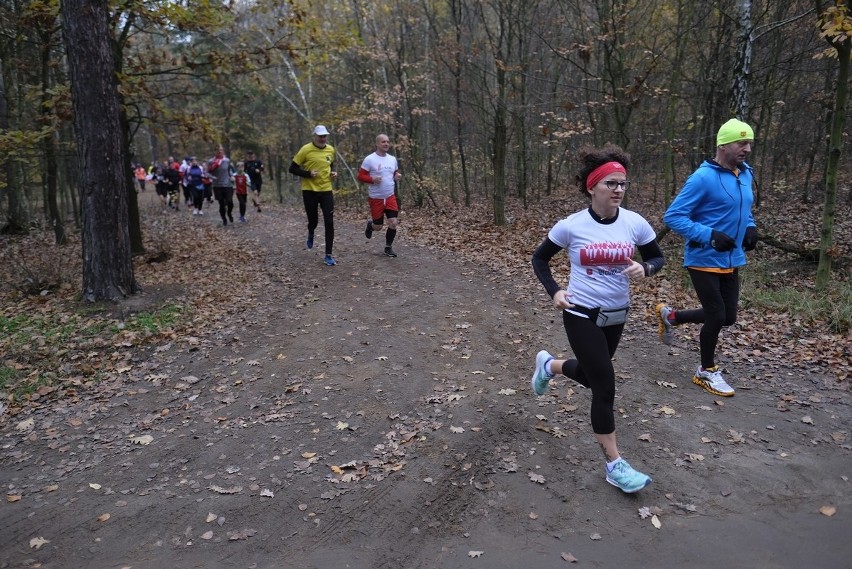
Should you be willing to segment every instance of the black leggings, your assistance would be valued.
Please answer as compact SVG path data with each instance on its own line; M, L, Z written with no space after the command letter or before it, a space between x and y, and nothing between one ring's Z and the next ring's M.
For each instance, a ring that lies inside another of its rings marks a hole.
M577 360L567 360L564 364L561 373L592 390L591 421L594 434L604 435L615 432L615 424L613 410L615 394L615 375L612 360L622 335L624 324L609 326L600 328L591 319L575 315L563 310L563 322L572 351L577 356Z
M700 347L701 366L706 369L715 366L715 353L719 335L723 326L730 326L736 322L740 287L738 269L734 269L732 273L723 274L692 269L687 269L702 308L689 310L679 310L675 312L675 324L692 323L703 323L699 337Z
M193 188L192 191L192 195L193 205L194 209L201 211L203 206L205 193L203 188L201 189L197 189Z
M224 223L227 223L228 218L232 218L233 205L233 194L234 192L233 187L220 187L222 186L213 188L215 198L219 204L219 213Z
M302 191L304 205L308 221L308 231L310 236L313 236L315 230L318 225L318 207L322 210L323 216L325 235L325 253L330 256L333 250L334 230L333 214L334 206L333 191Z
M237 193L236 195L238 200L239 208L239 213L241 217L244 217L246 212L247 198L247 194L241 194Z

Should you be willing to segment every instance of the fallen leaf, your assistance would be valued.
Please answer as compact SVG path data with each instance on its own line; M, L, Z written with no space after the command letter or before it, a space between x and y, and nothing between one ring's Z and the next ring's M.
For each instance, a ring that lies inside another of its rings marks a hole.
M650 508L646 506L639 508L638 512L641 519L645 519L651 516Z
M201 535L200 538L206 540L208 540L212 538L213 536L213 532L214 531L210 530Z
M95 490L97 490L101 489L101 485L96 483L91 483L90 482L89 487Z
M595 541L603 539L599 533L594 533L590 535L590 539Z
M19 501L23 498L22 497L21 495L14 495L11 494L7 495L7 502L11 502L10 503Z
M531 472L529 472L528 475L529 479L534 482L541 484L544 484L545 480L545 478L541 475Z
M647 434L643 434L638 437L638 440L649 442L652 440L650 434L646 433Z
M216 514L212 513L208 513L208 515L205 521L207 522L205 523L210 523L216 520L218 516Z
M304 458L309 459L315 457L317 453L313 452L304 452L300 455Z
M228 532L228 536L229 540L233 541L238 540L243 540L255 535L257 532L257 530L251 529L246 528L238 531L234 531Z
M468 556L472 558L477 558L483 555L485 551L468 551Z
M250 360L246 362L246 365L251 366L259 366L260 364L261 363L257 360Z
M513 389L507 388L503 388L505 389L501 389L498 393L501 395L513 395L517 393L517 391Z
M450 431L453 433L461 433L465 432L465 429L461 427L450 426Z
M380 356L375 358L377 359L375 360L381 361L385 361L389 358L386 356Z
M571 563L576 563L579 561L578 560L574 555L569 552L562 552L560 556L564 561Z
M42 537L34 537L29 542L30 547L38 550L42 546L51 542Z
M26 431L31 430L34 426L34 418L28 418L28 419L21 421L15 426L18 431Z
M692 462L702 461L704 460L704 456L700 454L688 453L686 455L688 460Z
M130 437L130 441L135 444L146 445L150 444L155 439L150 435L141 435L143 436Z
M813 424L813 421L811 417L809 416L804 416L803 418L802 416L801 422L807 424Z
M215 492L222 494L234 494L238 493L242 491L242 486L236 486L225 488L216 485L212 485L208 488Z
M820 508L820 513L825 516L829 517L833 516L836 512L836 506L826 505Z
M268 489L265 489L260 492L260 496L263 497L267 497L271 498L274 497L274 492Z
M663 413L667 415L672 415L676 413L676 411L672 408L666 405L664 405L658 410Z
M349 424L341 421L339 421L336 426L337 431L338 430L345 430L349 428Z
M661 527L661 523L657 515L653 515L651 519L652 524L655 528L660 529Z
M663 381L659 381L659 379L656 383L657 385L668 388L675 389L677 388L677 384L669 382Z
M539 518L538 514L534 513L535 512L530 512L528 516L531 520L535 520Z
M732 429L730 429L727 434L729 439L734 443L740 443L746 441L743 435Z
M107 521L109 518L110 520L111 514L109 513L104 513L97 518L98 521L103 522Z

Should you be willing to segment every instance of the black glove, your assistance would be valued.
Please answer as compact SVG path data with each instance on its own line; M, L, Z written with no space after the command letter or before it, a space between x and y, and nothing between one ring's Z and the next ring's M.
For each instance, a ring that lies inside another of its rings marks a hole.
M755 249L758 243L758 234L755 226L751 226L746 229L745 235L743 241L743 247L744 251L751 251Z
M718 252L725 252L730 251L735 248L735 243L733 239L725 233L714 230L712 229L710 245Z

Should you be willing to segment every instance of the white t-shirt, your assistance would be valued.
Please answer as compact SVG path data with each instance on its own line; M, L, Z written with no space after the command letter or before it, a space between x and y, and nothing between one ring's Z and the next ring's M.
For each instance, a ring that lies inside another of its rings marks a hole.
M398 169L398 164L396 158L389 154L381 156L374 152L366 157L361 165L361 169L365 170L372 176L381 176L381 182L378 184L369 184L369 197L380 199L388 198L394 194L394 174Z
M620 273L629 265L637 246L649 243L657 237L654 230L641 215L620 207L616 220L611 223L602 223L595 220L587 209L576 213L556 223L547 235L550 240L567 251L571 267L567 291L569 302L585 307L610 309L621 308L629 304L629 278Z

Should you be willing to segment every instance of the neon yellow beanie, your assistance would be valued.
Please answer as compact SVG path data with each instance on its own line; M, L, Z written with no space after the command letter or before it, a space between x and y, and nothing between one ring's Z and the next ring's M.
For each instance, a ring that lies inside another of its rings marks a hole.
M719 146L741 140L754 140L754 134L752 128L746 123L736 119L730 119L720 127L717 136L717 146Z

